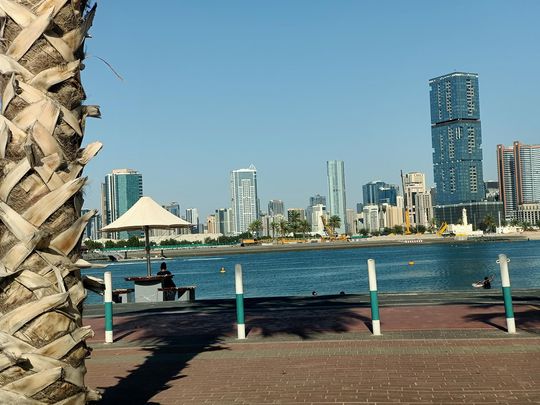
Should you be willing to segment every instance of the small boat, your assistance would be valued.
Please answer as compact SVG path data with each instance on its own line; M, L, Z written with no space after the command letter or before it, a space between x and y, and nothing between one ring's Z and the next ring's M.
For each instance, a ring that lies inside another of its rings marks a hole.
M226 271L227 270L223 267L221 267L220 272L221 273L225 273Z

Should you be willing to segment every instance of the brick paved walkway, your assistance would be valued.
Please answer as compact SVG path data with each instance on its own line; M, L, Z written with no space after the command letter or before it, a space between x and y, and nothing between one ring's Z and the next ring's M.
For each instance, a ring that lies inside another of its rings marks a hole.
M93 354L87 362L87 385L104 390L104 404L117 404L198 404L389 403L511 403L515 404L540 403L540 309L534 305L515 305L518 335L505 334L504 308L500 305L438 305L428 306L380 308L383 336L375 337L369 332L369 308L323 308L247 312L248 340L241 342L235 339L234 311L154 314L132 314L115 318L115 331L118 341L111 345L102 344L103 318L86 319L84 324L91 324L96 331Z

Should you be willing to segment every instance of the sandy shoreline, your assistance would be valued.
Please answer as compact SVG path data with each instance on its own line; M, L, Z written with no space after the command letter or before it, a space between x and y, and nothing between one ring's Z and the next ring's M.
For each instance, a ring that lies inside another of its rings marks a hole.
M161 256L162 249L164 257L199 256L215 256L239 254L248 254L312 250L337 249L347 249L377 247L406 245L413 244L450 244L496 242L506 242L530 240L540 240L540 232L532 232L514 235L496 235L466 240L457 240L453 238L442 238L435 235L388 236L382 237L376 237L348 242L341 241L318 243L298 243L278 244L242 247L238 246L225 246L172 249L157 247L151 250L151 256ZM128 251L128 258L141 258L144 254L143 250Z

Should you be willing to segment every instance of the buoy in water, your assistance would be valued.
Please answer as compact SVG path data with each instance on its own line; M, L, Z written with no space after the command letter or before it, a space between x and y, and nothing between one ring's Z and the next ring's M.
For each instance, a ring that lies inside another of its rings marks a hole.
M226 271L227 270L223 267L221 267L220 272L221 273L225 273Z
M414 265L416 263L413 261L409 261L408 264L410 266Z

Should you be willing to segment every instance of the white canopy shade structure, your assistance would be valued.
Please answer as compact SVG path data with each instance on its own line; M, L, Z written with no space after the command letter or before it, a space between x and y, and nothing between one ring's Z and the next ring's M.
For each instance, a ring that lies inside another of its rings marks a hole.
M149 229L163 229L189 227L190 223L174 215L162 207L151 198L144 195L127 211L115 221L102 228L101 231L108 232L112 232L134 230L143 230L145 234L145 247L147 259L147 275L151 276L150 252L149 233Z

